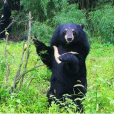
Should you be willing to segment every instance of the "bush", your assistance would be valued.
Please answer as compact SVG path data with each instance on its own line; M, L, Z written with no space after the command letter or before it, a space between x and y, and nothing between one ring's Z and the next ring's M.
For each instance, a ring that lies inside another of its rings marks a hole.
M104 7L95 11L91 12L89 18L90 22L91 22L89 26L90 26L89 29L94 37L97 37L97 40L101 40L102 42L106 42L108 41L112 43L113 41L114 43L114 37L113 39L114 35L114 14L113 16L114 12L114 8L110 5L105 5Z
M35 36L33 35L37 36L38 40L45 42L49 42L51 38L53 33L53 29L45 24L37 22L35 22L32 27L32 35Z
M63 24L72 22L73 23L82 24L87 25L86 21L85 12L84 10L78 10L78 8L76 4L71 5L67 6L67 8L63 8L60 13L59 13L55 16L54 17L52 23L54 25L58 25L59 23Z

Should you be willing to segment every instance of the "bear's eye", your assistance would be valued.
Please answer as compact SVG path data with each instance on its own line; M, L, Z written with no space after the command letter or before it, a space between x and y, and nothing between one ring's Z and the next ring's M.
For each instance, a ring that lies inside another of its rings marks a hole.
M65 31L63 33L65 36L67 32L67 29L65 29Z
M73 28L72 31L73 35L76 35L76 33Z

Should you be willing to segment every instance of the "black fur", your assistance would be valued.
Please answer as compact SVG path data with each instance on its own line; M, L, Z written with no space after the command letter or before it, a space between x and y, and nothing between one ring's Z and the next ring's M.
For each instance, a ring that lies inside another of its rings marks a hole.
M85 33L83 30L83 25L81 26L77 24L71 23L67 23L69 24L60 25L54 33L51 40L49 48L48 46L47 46L43 43L37 40L34 40L34 41L36 48L37 54L41 56L43 62L51 69L52 73L51 80L50 79L51 84L50 89L47 94L47 96L49 99L49 101L50 105L52 100L50 97L50 95L55 95L57 99L61 99L63 95L64 94L68 94L72 95L71 98L72 99L74 100L76 98L83 98L85 94L87 91L87 86L86 71L86 67L85 60L89 52L90 47ZM66 29L71 30L69 29L74 29L74 39L72 42L68 43L66 41L64 37L64 30ZM54 57L54 50L53 46L56 46L58 49L60 55L59 60L62 62L59 64L57 63ZM83 108L81 103L79 100L76 102L80 109L80 110ZM47 52L45 54L39 53L43 50L47 50ZM84 86L85 87L78 87L74 85L79 84L80 84ZM83 93L80 97L80 95L78 96L77 94L81 91ZM68 52L76 52L79 54L66 53ZM75 95L74 93L75 91ZM67 54L64 54L65 53Z
M2 31L4 31L6 27L7 28L9 24L11 23L10 15L11 16L11 11L9 6L8 3L4 3L3 17L0 18L0 38L5 38L5 32L2 32ZM11 26L7 30L10 33L12 28ZM2 32L2 33L1 33Z

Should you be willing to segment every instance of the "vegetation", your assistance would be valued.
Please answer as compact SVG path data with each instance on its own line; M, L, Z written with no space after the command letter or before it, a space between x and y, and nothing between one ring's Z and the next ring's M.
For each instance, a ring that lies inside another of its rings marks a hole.
M66 112L66 110L64 109L58 110L59 107L54 104L53 105L53 106L49 108L49 111L47 108L47 101L46 94L48 90L49 85L49 80L51 73L47 68L45 65L35 69L35 70L26 74L23 85L21 91L17 91L19 90L17 87L16 93L9 94L9 88L12 86L14 79L15 74L19 65L22 52L23 42L19 43L15 43L11 42L8 43L7 52L12 53L15 57L16 58L13 64L11 64L10 68L11 70L8 83L5 81L6 69L6 65L4 57L4 50L5 42L4 40L1 44L0 49L0 54L1 52L0 58L1 62L0 63L0 82L1 86L0 91L0 112L9 113L53 113ZM113 76L114 72L114 52L114 46L110 44L102 44L94 43L92 44L91 45L91 50L86 62L88 71L87 75L88 83L88 91L86 95L84 103L85 111L87 113L111 113L113 112L114 102L114 97L113 93L114 89L114 80ZM33 67L37 59L37 55L35 51L35 48L32 44L30 48L31 52L31 53L29 61L27 68L30 69ZM11 62L12 58L9 54L8 57L9 62ZM67 108L68 113L73 111L69 108ZM6 88L7 85L7 90Z
M65 101L69 104L67 107L61 108L57 105L53 103L52 107L48 108L48 104L46 95L50 84L49 80L51 75L51 71L40 61L40 57L36 55L36 51L34 45L30 42L30 48L27 40L28 32L28 12L31 11L32 15L32 21L31 36L37 35L38 39L40 40L48 45L51 37L54 31L58 25L60 23L64 24L65 23L71 22L85 25L85 30L88 36L89 41L91 46L91 49L86 61L87 69L88 91L83 102L84 106L84 113L114 113L114 93L113 95L114 89L114 45L113 47L114 39L114 9L113 4L114 4L113 0L101 0L90 3L82 4L79 7L79 3L83 3L83 0L78 0L81 1L77 3L73 0L75 2L71 2L66 0L53 0L53 2L49 0L39 0L38 3L34 0L28 0L26 3L26 0L22 0L19 2L23 5L23 9L18 15L18 11L12 11L12 16L16 21L13 26L12 34L18 41L22 40L21 37L24 36L24 40L20 42L14 42L11 40L8 41L4 39L0 41L0 112L3 113L76 113L76 106L68 99ZM14 80L17 73L20 68L19 77L22 76L16 86L13 92L11 89L14 84ZM27 44L27 49L24 48L24 44ZM23 63L20 67L20 65L23 59ZM28 55L29 57L28 62L27 59ZM7 66L9 65L9 71L7 67ZM1 7L0 11L1 13L2 9ZM5 46L7 41L7 47ZM24 76L21 74L25 73ZM7 62L5 61L7 57ZM27 65L25 64L27 60ZM29 55L26 54L29 52ZM26 71L30 71L26 73ZM9 72L9 76L7 73ZM8 65L5 64L8 63Z

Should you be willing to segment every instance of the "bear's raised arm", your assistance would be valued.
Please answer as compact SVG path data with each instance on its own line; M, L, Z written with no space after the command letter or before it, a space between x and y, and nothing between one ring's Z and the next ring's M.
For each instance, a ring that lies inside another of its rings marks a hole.
M35 45L37 54L40 56L44 64L46 64L48 68L49 66L50 70L52 67L52 63L51 63L53 55L54 52L53 47L46 46L45 44L38 40L37 40L36 36L34 40L33 38L33 41Z

